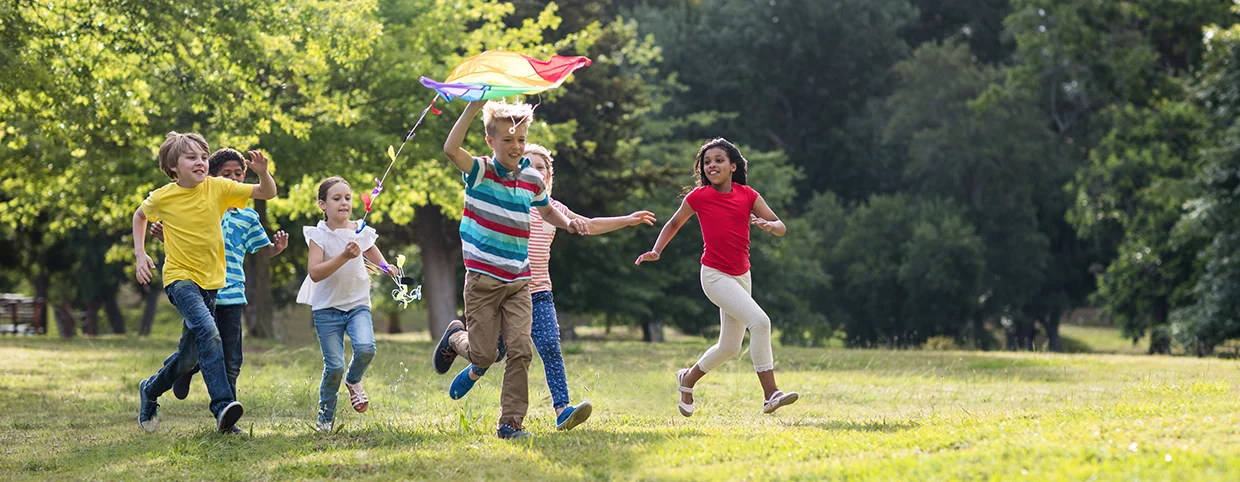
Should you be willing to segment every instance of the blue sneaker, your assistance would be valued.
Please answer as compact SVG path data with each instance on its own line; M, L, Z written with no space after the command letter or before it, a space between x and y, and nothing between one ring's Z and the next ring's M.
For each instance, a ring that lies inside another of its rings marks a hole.
M441 374L447 373L450 369L458 354L452 347L449 341L450 336L456 332L464 330L464 323L459 320L453 320L448 326L443 335L433 355L433 366L436 371Z
M523 427L517 426L515 427L508 424L502 424L497 431L497 436L502 439L508 439L508 440L525 438L531 436L531 434L523 430Z
M159 424L158 411L158 404L154 399L150 399L147 394L147 387L149 380L144 379L139 383L140 403L140 407L138 420L142 429L147 432L154 432L157 428Z
M570 430L588 419L592 411L592 404L588 401L584 401L577 405L566 407L557 418L556 430Z
M464 397L473 387L477 380L472 379L469 375L471 370L475 370L475 373L480 377L486 372L478 373L477 369L471 364L459 373L454 379L450 387L449 394L451 399L458 400Z

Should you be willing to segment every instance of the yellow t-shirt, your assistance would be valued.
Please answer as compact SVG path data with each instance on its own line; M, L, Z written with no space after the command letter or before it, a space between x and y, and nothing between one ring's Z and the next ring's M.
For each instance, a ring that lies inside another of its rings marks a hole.
M165 244L167 254L163 270L164 287L178 280L189 280L206 290L220 289L225 286L225 255L221 224L223 215L228 208L245 208L251 195L254 186L218 177L207 177L204 182L193 188L185 188L174 183L170 183L150 193L140 206L149 221L163 223Z

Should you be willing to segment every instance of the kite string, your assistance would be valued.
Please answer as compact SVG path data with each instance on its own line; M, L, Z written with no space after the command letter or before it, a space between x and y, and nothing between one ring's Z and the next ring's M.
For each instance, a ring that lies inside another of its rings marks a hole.
M383 175L378 182L378 188L382 189L383 184L407 142L411 139L415 137L415 132L425 118L428 111L434 111L438 116L441 112L434 108L434 104L439 98L438 92L430 103L422 112L414 126L405 136L400 146L390 161ZM360 233L365 226L364 222L370 211L368 208L363 215L359 223L358 232Z

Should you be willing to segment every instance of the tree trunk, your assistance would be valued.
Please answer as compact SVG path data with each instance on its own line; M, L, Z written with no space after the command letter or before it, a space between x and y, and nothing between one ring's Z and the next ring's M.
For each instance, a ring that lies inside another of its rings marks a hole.
M460 298L457 288L457 270L461 264L461 246L456 224L445 217L438 206L428 204L417 208L413 222L414 231L419 245L423 272L423 302L427 305L429 330L432 341L438 339L446 329L447 324L457 317L457 303Z
M112 296L108 297L104 304L104 309L110 323L113 334L124 334L126 331L125 320L122 312L118 304L114 293Z
M76 322L74 319L71 305L67 302L61 302L55 309L55 316L59 332L62 338L73 338L76 334Z
M98 301L92 301L87 303L86 310L86 316L84 322L83 333L88 336L98 336L98 313L102 306L102 303Z
M1153 318L1154 324L1151 328L1150 338L1149 354L1170 354L1171 342L1170 333L1168 329L1169 313L1169 305L1167 297L1159 297L1154 300L1153 313Z
M1062 313L1057 310L1052 310L1047 316L1043 323L1047 335L1048 345L1048 350L1052 352L1061 353L1064 349L1060 335L1059 330L1062 317Z
M661 320L657 318L650 318L642 325L643 331L643 341L653 343L661 343L665 341L664 336L664 326Z
M144 308L138 335L144 337L150 335L159 301L161 293L164 291L155 285L147 283L142 288L144 303Z
M275 334L273 319L274 315L270 270L270 260L262 254L256 253L247 257L245 262L246 272L246 293L247 301L253 314L247 322L248 334L253 337L260 338L273 338ZM260 223L264 226L268 225L265 200L254 200L254 209L259 215Z
M557 309L557 320L559 321L560 329L560 341L575 341L578 337L574 330L577 323L575 318L567 318L560 315Z
M35 277L34 284L36 295L36 310L34 323L36 333L47 333L48 323L48 315L51 310L49 299L50 283L50 278L45 274L40 274Z
M387 332L390 334L395 334L404 333L400 324L399 313L395 311L390 311L387 313L388 323L388 328Z

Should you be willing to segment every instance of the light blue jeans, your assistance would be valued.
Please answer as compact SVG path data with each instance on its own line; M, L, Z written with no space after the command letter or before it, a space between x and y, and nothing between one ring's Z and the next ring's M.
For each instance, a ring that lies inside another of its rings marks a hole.
M318 335L325 365L321 382L318 420L324 422L333 422L342 376L349 385L359 383L376 352L371 311L369 307L363 306L346 312L338 309L328 308L313 311L314 324ZM347 332L350 339L354 355L351 361L346 375L344 367L344 336Z

